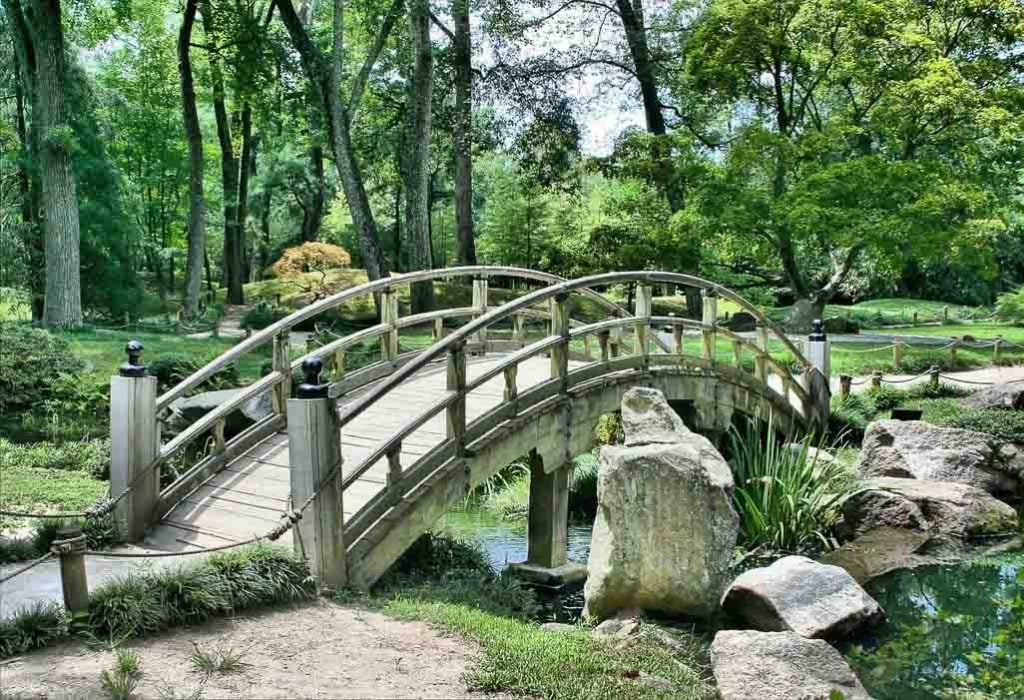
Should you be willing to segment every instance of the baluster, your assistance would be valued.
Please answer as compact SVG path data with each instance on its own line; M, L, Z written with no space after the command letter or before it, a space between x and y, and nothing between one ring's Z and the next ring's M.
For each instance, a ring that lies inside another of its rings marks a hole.
M488 307L488 280L486 276L481 276L473 279L472 300L472 305L476 311L476 316L484 315L487 311ZM481 328L473 337L473 342L481 345L480 351L483 355L486 351L487 332L486 328Z
M434 342L439 341L443 336L443 318L439 317L434 319L432 338Z
M768 351L768 326L761 321L758 321L756 329L757 337L757 347L760 352L755 356L755 371L757 378L763 382L767 382L768 372L768 363L766 355Z
M399 329L397 324L399 315L398 296L393 290L389 289L381 293L381 319L383 324L387 324L387 329L381 337L381 353L384 361L393 362L397 359L399 351Z
M466 385L466 366L465 343L459 343L449 348L446 383L447 390L458 394L456 399L447 407L447 437L454 441L456 457L462 457L465 453L466 403L465 389Z
M390 448L387 452L388 473L386 479L386 488L388 501L395 505L401 498L401 495L398 490L399 484L401 480L403 469L401 463L401 455L402 443L398 442Z
M552 348L551 357L551 378L556 379L561 379L560 393L565 394L568 388L568 354L570 337L569 333L568 294L560 294L553 299L551 320L552 324L552 335L558 335L562 340Z
M226 443L225 438L226 418L222 415L215 423L213 431L214 441L214 446L215 454L221 454L225 451Z
M611 332L607 329L603 329L598 332L598 339L600 350L600 356L601 362L608 362L610 357L609 352L609 344Z
M285 415L287 402L291 394L291 374L289 348L290 334L286 331L274 336L272 352L272 370L282 374L283 378L272 389L272 411L278 415Z
M675 354L682 355L684 350L684 327L681 325L673 325L673 345Z
M340 381L345 376L345 367L344 363L345 353L343 350L337 350L333 355L333 381L336 382Z
M517 366L513 365L503 369L504 383L504 401L511 406L511 412L513 416L517 411L517 399L518 395L517 376Z
M639 284L637 288L635 307L635 315L639 320L635 326L635 330L638 348L638 353L644 356L646 367L649 351L648 344L649 328L653 296L652 287L648 284Z
M742 368L742 355L744 344L741 340L734 340L732 344L733 346L733 353L734 363L737 368Z
M708 362L714 364L716 356L717 301L718 295L714 289L703 290L703 309L702 350L703 358Z

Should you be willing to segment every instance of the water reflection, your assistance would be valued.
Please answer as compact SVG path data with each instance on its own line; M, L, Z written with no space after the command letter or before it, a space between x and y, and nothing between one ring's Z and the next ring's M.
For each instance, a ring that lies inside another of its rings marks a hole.
M889 574L867 586L886 612L888 620L873 636L849 647L847 655L868 691L876 698L920 698L951 697L1024 698L1024 553L1018 552L954 566L937 566Z

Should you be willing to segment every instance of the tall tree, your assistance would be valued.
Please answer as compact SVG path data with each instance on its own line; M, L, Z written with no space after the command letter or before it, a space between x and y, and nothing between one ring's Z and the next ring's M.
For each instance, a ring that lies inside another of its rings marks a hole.
M317 93L321 108L325 114L331 150L357 235L364 265L369 279L377 279L389 274L362 175L352 142L350 129L352 117L357 109L370 74L403 6L403 0L394 0L379 28L373 44L353 82L347 103L343 101L341 93L344 64L344 0L334 0L334 9L332 39L333 50L329 61L311 39L291 0L278 0L277 5L282 20L300 57L306 77Z
M186 0L183 17L177 41L184 127L189 153L190 172L188 234L188 246L183 309L186 317L192 318L199 315L200 290L206 244L206 205L204 195L203 168L203 143L197 108L191 60L192 32L196 17L199 0Z
M457 248L457 258L460 265L475 265L477 261L474 236L472 175L473 155L472 120L473 98L472 41L470 23L469 0L452 0L454 61L455 65L455 94L454 146L455 156L455 209Z
M430 38L430 13L428 0L410 0L409 23L413 53L413 68L408 85L406 114L408 118L403 163L406 205L405 210L406 230L412 239L412 265L414 269L425 270L432 268L432 252L430 228L430 143L431 139L433 60ZM411 300L413 314L432 310L434 303L433 283L429 282L413 284Z
M32 107L32 117L39 140L37 149L44 219L46 283L43 317L44 324L55 327L76 327L82 324L80 269L80 229L77 187L72 165L73 136L65 103L67 68L60 0L30 0L23 6L20 0L3 0L14 38L18 60L29 83L26 87Z
M203 0L200 9L206 39L212 43L209 61L215 119L221 156L221 167L223 194L224 239L223 244L223 267L227 290L227 302L231 304L244 304L243 281L244 233L243 228L244 222L239 221L239 161L234 152L231 124L227 109L222 65L221 60L215 9L209 0Z

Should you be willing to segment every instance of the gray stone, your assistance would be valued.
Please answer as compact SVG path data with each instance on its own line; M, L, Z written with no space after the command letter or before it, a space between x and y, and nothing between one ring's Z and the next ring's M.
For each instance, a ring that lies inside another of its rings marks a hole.
M891 477L964 483L998 495L1015 496L1021 494L1021 474L1024 469L1024 458L1011 445L988 434L960 429L935 426L924 422L884 420L871 423L866 431L860 455L859 470L865 477Z
M670 444L680 442L689 431L685 426L681 418L670 406L662 393L654 388L635 387L628 390L624 396L621 405L621 414L626 446L653 444Z
M727 324L728 329L733 332L751 332L756 330L757 324L757 318L748 312L736 312L729 320Z
M585 617L604 619L622 610L638 609L701 617L712 614L728 581L729 564L738 533L739 519L732 506L733 477L728 465L709 440L686 429L658 391L630 389L623 401L627 447L606 447L601 450L598 486L598 509L593 532L585 594ZM654 443L640 443L640 438Z
M1024 410L1024 382L1018 381L997 384L981 389L960 400L961 405L968 408L987 409L1001 409Z
M870 697L838 651L822 640L806 639L792 632L768 632L728 630L717 633L711 646L711 666L722 700L787 700L800 699L827 700L837 692L848 700L862 700Z
M201 393L176 400L170 406L171 413L165 424L165 433L172 436L182 432L205 415L227 401L233 400L244 389L228 389ZM238 410L233 411L226 416L225 433L229 437L237 434L272 414L272 392L268 389L245 401Z
M813 461L822 466L829 466L836 462L836 457L826 450L809 446L805 447L799 443L788 443L784 445L784 449L789 450L798 456L805 451L809 461Z
M822 557L822 563L843 567L859 584L864 585L872 579L898 569L913 568L924 563L931 563L931 558L918 554L932 537L925 531L880 527L868 531Z
M843 518L840 529L843 537L851 539L864 533L879 528L888 528L927 531L929 524L918 506L911 500L894 492L873 487L849 497L843 504L842 510Z
M614 618L603 621L595 627L593 633L595 636L614 637L626 637L633 636L639 633L640 629L640 624L639 620L631 618L619 619L621 618Z
M876 478L865 483L868 488L890 493L914 503L918 508L929 525L931 533L966 539L1014 534L1020 526L1016 511L1010 506L979 489L963 483L894 478Z
M837 566L822 564L801 556L787 556L767 567L752 569L742 574L732 583L722 600L722 606L730 613L762 631L791 631L808 638L838 639L865 625L883 620L883 611L847 571Z

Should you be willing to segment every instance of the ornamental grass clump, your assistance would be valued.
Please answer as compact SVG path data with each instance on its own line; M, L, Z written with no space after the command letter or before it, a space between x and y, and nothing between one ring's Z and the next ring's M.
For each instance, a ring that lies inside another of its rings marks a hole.
M845 501L860 489L845 465L825 456L822 439L812 447L813 436L809 435L794 445L785 445L774 439L774 433L770 424L767 437L752 424L746 431L734 431L730 434L731 460L735 478L734 505L740 516L740 541L748 549L764 547L780 552L799 552L815 549L831 549L838 545L832 533Z
M45 601L38 601L21 610L13 616L0 621L0 658L6 658L52 644L67 637L69 633L68 622L62 607L56 603Z

